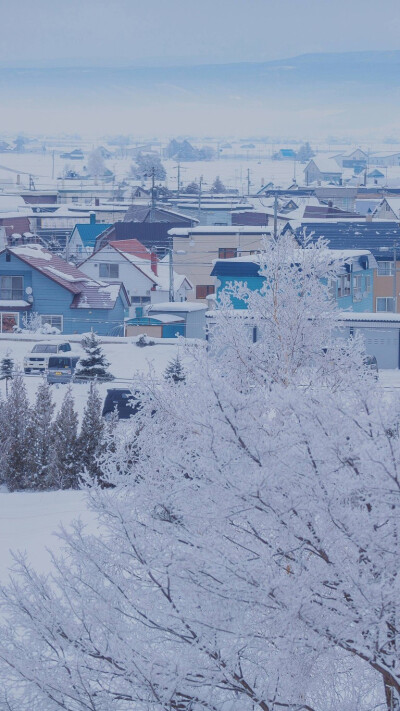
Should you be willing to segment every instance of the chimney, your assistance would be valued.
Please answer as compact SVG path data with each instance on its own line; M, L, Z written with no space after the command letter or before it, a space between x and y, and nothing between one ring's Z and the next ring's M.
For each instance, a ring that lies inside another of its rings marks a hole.
M95 199L95 206L99 206L99 199L97 196Z
M17 174L16 183L18 185L20 185L21 181L20 176L20 174Z
M90 224L96 224L96 213L94 212L90 212L89 217L90 215Z
M153 252L151 252L151 268L154 274L157 276L157 261L158 263L157 255Z

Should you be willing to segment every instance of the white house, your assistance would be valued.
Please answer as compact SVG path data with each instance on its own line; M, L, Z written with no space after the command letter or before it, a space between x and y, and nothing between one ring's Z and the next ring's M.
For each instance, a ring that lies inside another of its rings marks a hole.
M124 285L131 303L131 313L135 315L135 307L145 304L150 304L168 301L169 295L169 266L168 257L162 260L158 260L157 256L146 249L137 239L114 241L106 244L80 264L80 270L92 278L100 281L109 282L121 281ZM188 292L192 290L192 285L186 276L173 272L174 300L178 302L186 301Z

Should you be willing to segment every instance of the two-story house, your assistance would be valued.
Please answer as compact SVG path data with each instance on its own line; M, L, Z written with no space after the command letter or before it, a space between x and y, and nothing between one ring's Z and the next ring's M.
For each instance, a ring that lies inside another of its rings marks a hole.
M136 307L146 304L164 302L169 300L169 287L170 271L168 257L159 261L156 254L148 251L137 239L129 239L106 243L98 250L80 264L80 270L94 280L109 281L114 281L118 280L123 283L131 303L130 315L134 315ZM173 281L174 301L179 302L186 301L193 288L187 276L172 271Z
M371 312L373 304L373 283L376 261L368 250L329 250L329 256L338 269L337 279L330 282L330 291L340 310L344 311L349 310L360 312ZM246 284L250 290L259 291L262 287L266 278L260 272L260 255L256 254L250 256L216 261L210 275L216 279L216 297L217 303L222 291L234 283ZM231 301L234 308L241 309L246 308L246 302L233 296ZM300 262L302 249L298 249Z
M49 324L65 334L84 333L92 330L101 335L123 335L124 317L128 314L129 300L124 287L120 282L105 282L91 279L84 273L58 256L48 251L41 244L28 244L21 246L7 247L0 252L0 333L12 332L14 327L23 326L24 316L34 313L39 315L43 324Z

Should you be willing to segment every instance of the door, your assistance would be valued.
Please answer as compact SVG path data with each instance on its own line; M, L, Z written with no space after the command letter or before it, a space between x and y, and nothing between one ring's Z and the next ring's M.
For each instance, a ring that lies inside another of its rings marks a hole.
M399 368L399 329L389 328L381 328L359 328L355 329L363 335L365 340L365 347L367 355L373 355L376 357L379 369L395 369Z

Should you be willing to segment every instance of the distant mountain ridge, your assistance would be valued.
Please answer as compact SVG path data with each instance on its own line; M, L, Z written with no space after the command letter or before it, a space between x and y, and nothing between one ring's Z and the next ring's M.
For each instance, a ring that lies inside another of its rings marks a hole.
M192 66L140 67L0 67L0 89L3 102L9 102L11 106L39 106L45 110L93 112L115 109L119 111L145 111L147 107L170 107L170 129L175 131L173 106L187 107L198 120L200 109L204 112L213 105L217 119L223 124L223 112L229 116L229 127L236 130L233 122L235 112L242 111L242 117L237 119L238 128L243 124L243 111L248 110L255 118L258 111L260 131L264 122L269 121L267 111L272 107L275 113L271 120L278 126L281 114L286 115L285 122L288 131L300 121L298 117L290 117L289 112L294 110L303 117L305 127L309 121L319 129L323 120L326 124L320 129L332 131L337 127L342 131L358 125L369 131L379 127L391 131L391 125L396 126L400 99L400 50L309 54L280 60L218 64L199 64ZM187 124L193 120L182 116L179 131L187 132ZM79 130L79 115L74 122L75 130ZM142 114L139 120L145 125L148 119ZM383 120L387 125L387 129L381 126Z

